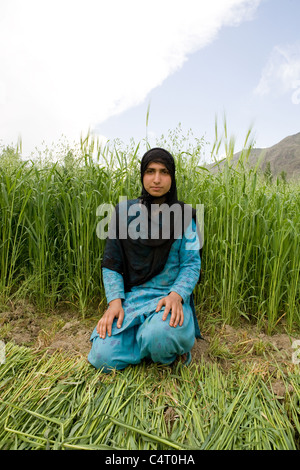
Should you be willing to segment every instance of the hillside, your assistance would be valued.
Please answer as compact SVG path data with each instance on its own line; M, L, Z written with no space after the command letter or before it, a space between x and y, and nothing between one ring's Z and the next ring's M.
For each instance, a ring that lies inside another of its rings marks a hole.
M266 168L269 161L271 171L274 176L278 176L283 172L285 172L287 179L300 179L300 133L296 134L285 138L278 143L268 148L263 149L261 148L254 148L251 152L247 163L252 167L255 166L259 158L261 158L261 163L260 165L263 172ZM233 163L238 161L241 151L233 155ZM221 167L222 163L220 163Z

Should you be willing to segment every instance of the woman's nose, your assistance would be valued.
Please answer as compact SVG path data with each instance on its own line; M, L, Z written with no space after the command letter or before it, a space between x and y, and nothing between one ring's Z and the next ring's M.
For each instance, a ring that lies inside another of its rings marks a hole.
M154 182L159 182L160 180L160 173L159 172L155 172L154 177Z

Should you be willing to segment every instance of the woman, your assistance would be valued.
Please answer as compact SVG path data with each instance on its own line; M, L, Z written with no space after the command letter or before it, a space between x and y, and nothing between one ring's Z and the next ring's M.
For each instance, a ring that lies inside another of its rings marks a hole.
M131 364L139 364L143 358L149 358L154 362L171 365L179 356L183 357L185 365L191 362L191 350L197 337L201 337L193 302L193 290L199 279L201 262L199 248L200 248L194 209L178 200L175 177L175 163L171 154L164 149L154 148L145 153L142 159L141 168L142 196L138 199L122 202L117 205L107 240L102 265L102 273L108 308L96 326L91 336L92 347L88 359L93 366L106 372L116 369L123 369ZM163 214L163 208L169 209Z

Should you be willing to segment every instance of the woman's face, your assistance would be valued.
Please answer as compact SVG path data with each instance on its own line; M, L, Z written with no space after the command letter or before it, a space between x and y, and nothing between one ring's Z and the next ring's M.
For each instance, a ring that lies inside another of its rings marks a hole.
M172 180L169 172L165 165L161 163L151 162L147 167L144 173L143 178L143 184L146 191L152 196L157 197L161 197L168 193L171 187Z

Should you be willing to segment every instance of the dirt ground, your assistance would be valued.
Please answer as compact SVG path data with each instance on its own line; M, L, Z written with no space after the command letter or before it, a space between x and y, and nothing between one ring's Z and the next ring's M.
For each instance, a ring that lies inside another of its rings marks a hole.
M278 376L278 366L284 369L293 369L295 366L292 361L293 350L292 346L293 342L300 337L292 336L282 332L270 336L257 330L256 326L244 325L238 328L227 325L211 325L206 329L202 329L203 338L196 341L192 351L192 362L196 363L204 360L209 363L218 363L225 371L249 361L255 363L270 376L274 372L272 387L278 398L283 397L286 391L284 382ZM90 349L89 337L99 318L97 312L83 320L75 311L58 310L51 314L47 313L37 313L33 306L25 302L20 302L16 305L12 304L0 310L0 339L6 342L11 341L18 345L22 345L37 349L47 349L50 354L57 350L86 358Z

